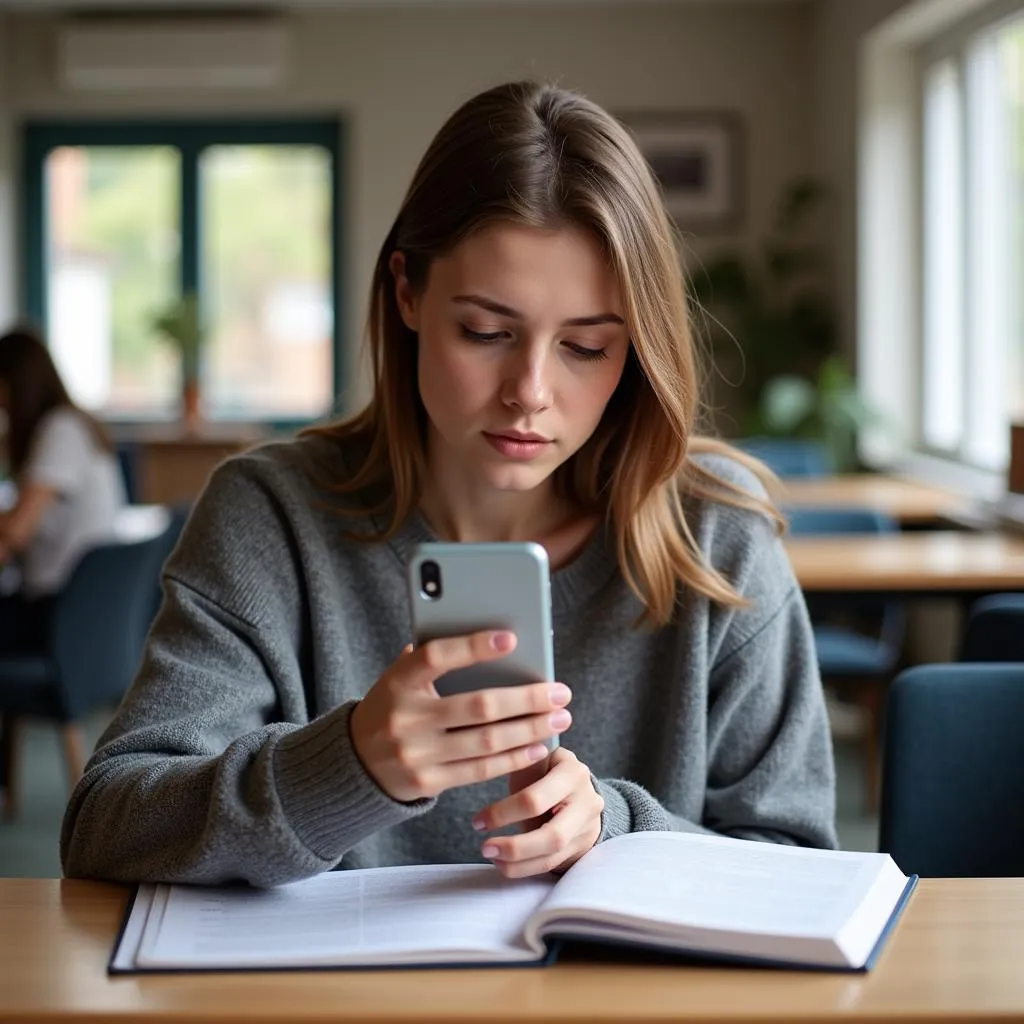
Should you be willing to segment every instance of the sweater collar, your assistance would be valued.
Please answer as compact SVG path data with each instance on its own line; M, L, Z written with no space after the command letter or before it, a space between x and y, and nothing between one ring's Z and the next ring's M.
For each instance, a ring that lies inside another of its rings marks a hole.
M551 576L552 613L556 615L575 610L608 581L618 568L613 536L602 523L579 554L568 564L554 571ZM435 542L439 539L418 511L410 516L389 541L403 565L407 564L416 545L427 542Z

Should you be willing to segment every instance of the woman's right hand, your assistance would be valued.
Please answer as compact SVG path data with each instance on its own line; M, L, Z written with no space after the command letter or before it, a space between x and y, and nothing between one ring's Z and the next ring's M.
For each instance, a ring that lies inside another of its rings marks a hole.
M395 801L408 802L434 797L448 789L501 777L544 759L549 752L543 742L566 730L572 719L565 707L572 693L563 683L545 682L492 688L440 697L433 682L449 671L501 658L514 649L516 641L513 633L487 631L459 637L432 640L415 649L408 647L353 709L349 726L356 754L377 785Z

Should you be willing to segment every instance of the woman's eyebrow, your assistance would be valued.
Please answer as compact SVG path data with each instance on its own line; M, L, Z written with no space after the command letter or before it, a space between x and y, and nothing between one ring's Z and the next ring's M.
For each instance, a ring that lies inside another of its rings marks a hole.
M456 303L475 305L485 310L501 316L520 321L526 319L522 313L512 308L479 295L468 294L455 296L452 301ZM624 319L613 313L603 313L591 316L572 318L563 322L562 326L596 326L606 324L624 325Z

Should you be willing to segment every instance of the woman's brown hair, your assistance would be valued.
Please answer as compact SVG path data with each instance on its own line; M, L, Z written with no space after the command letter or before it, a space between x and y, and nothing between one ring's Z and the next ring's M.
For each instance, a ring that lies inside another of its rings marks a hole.
M367 408L352 418L308 432L341 439L362 438L368 452L358 472L333 489L341 496L374 493L382 496L374 511L388 516L388 527L372 539L391 537L418 507L426 465L426 416L417 385L417 339L400 318L389 261L396 249L405 255L406 276L414 289L424 288L432 261L446 254L480 227L499 221L549 229L571 224L587 231L604 247L619 280L632 345L624 374L596 430L581 450L556 471L555 485L583 511L603 514L615 534L621 572L646 607L645 618L659 625L671 619L680 583L730 606L744 603L735 590L702 556L684 513L688 499L711 499L779 519L771 504L719 478L691 457L699 452L728 452L768 479L761 465L713 439L694 437L700 411L700 384L676 237L651 171L626 129L606 111L578 94L548 85L522 81L490 89L462 105L438 132L422 160L377 259L372 282L368 332L374 390Z
M56 408L70 408L79 413L88 425L98 445L105 450L112 450L111 442L100 424L77 407L70 398L48 349L39 335L29 327L18 327L0 337L0 380L7 388L7 420L6 443L9 472L16 480L28 457L35 432L42 419Z

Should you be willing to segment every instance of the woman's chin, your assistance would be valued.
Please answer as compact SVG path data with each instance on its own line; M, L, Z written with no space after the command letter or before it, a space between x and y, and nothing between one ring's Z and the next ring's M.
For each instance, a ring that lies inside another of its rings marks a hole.
M484 474L487 485L498 491L517 492L530 492L548 481L551 475L551 468L547 466L527 465L518 466L488 467Z

